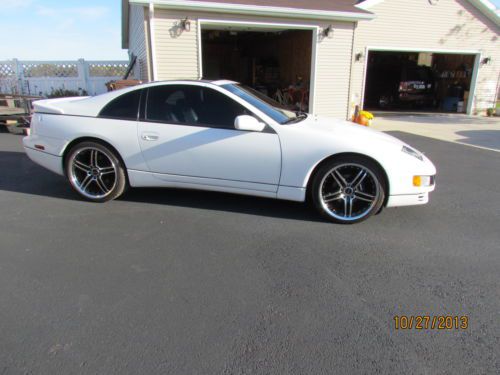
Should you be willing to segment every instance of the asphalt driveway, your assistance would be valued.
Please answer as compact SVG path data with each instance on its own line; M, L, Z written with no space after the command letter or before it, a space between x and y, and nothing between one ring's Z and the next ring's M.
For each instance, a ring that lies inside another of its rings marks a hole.
M428 154L439 168L438 186L428 206L390 209L360 225L340 226L321 221L313 212L301 204L225 194L174 190L139 189L128 192L123 199L100 205L80 201L61 178L31 163L22 152L19 136L0 133L0 374L419 374L491 374L500 372L500 153L399 132L401 138ZM394 315L448 315L469 317L469 327L464 330L395 330Z
M411 114L399 113L382 113L376 116L374 123L374 128L384 131L400 131L413 134L456 143L484 149L494 151L500 152L500 117L469 116L462 114L437 114L415 113Z

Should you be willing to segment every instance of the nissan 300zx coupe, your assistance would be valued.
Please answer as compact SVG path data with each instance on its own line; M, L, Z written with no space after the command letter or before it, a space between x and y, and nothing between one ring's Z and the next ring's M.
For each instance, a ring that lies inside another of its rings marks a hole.
M105 202L119 197L130 187L170 187L217 191L304 202L309 201L321 215L332 222L347 224L360 222L388 207L426 204L435 186L436 167L425 155L394 137L353 123L289 110L261 93L232 81L166 81L140 85L96 96L42 100L35 102L30 134L23 141L26 153L33 161L58 174L66 176L71 186L81 197L94 202Z

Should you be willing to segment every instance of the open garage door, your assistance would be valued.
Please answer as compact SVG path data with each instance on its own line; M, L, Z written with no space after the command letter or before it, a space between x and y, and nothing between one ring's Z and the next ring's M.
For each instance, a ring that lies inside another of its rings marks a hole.
M439 112L452 113L465 113L471 105L473 84L476 60L476 54L454 54L417 52L369 51L368 56L363 107L369 110Z
M286 29L274 27L259 27L243 25L207 24L202 24L201 29L202 65L203 79L225 79L237 81L253 88L276 100L290 109L308 112L311 108L312 96L311 92L312 74L312 46L313 34L312 30L296 29Z

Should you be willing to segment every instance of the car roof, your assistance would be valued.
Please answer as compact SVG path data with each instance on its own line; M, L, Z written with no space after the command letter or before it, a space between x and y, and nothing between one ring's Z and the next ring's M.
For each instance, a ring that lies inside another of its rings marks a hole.
M74 98L70 100L66 99L57 104L58 110L65 114L92 116L97 116L101 109L117 97L137 90L164 85L173 85L177 84L182 85L198 85L205 86L210 85L221 86L227 84L233 84L237 82L226 80L165 80L146 83L108 92L95 96L83 98L82 97ZM55 105L55 101L51 100L52 105Z
M237 84L238 82L230 80L224 79L214 79L216 80L201 79L197 80L193 79L183 79L179 80L164 80L145 83L137 86L150 87L165 84L191 84L196 83L211 84L219 86L227 84ZM131 87L137 87L136 85Z
M181 84L185 84L187 85L192 84L213 85L220 86L228 84L237 84L238 82L222 79L212 80L202 79L198 80L192 79L182 79L180 80L165 80L150 82L124 88L99 95L97 96L108 96L110 99L135 90L145 88L166 85Z

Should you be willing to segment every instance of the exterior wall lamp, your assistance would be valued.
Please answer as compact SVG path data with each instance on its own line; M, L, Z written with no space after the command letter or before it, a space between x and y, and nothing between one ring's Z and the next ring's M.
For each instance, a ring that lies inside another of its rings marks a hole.
M329 25L328 27L323 30L323 36L330 39L333 38L334 32L334 30L333 25Z
M187 16L186 18L181 20L180 22L180 26L183 31L185 31L189 32L191 28L191 21L190 21Z
M484 57L486 58L482 59L481 64L483 65L487 65L491 62L492 58L490 57Z
M360 52L356 54L355 55L355 61L358 62L362 61L362 60L364 56L363 57L363 53Z

